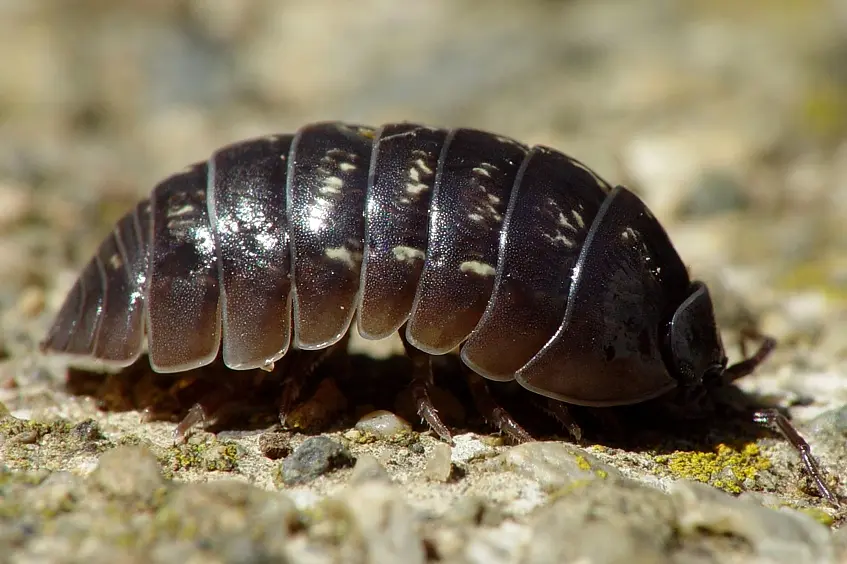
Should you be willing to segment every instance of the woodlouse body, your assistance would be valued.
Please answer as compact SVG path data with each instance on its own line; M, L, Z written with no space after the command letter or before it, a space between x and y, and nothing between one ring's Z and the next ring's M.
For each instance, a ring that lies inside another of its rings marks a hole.
M469 129L434 129L412 124L390 124L378 130L339 123L317 123L291 135L262 138L224 147L209 159L163 181L134 211L123 218L86 268L61 311L44 346L49 350L92 357L120 366L133 362L141 354L146 326L151 365L159 372L184 371L213 361L222 340L224 364L236 370L267 366L285 355L291 340L298 349L320 349L336 343L347 331L357 311L357 328L366 339L386 338L406 324L405 335L412 346L428 354L444 354L463 344L462 360L477 373L494 380L515 379L534 391L572 403L594 405L635 403L702 378L705 372L725 362L705 286L692 282L665 233L640 200L623 188L613 188L582 164L550 148L526 146L507 138Z
M146 337L151 366L158 372L180 372L212 362L222 347L223 363L234 369L269 368L292 347L305 350L325 349L340 340L354 322L364 338L381 339L399 330L416 365L419 411L442 436L450 437L427 398L431 357L461 347L461 359L475 374L494 381L513 380L560 405L610 406L639 403L678 388L695 390L749 373L766 355L772 343L766 343L755 357L728 368L707 287L690 277L666 233L641 200L625 188L612 186L584 165L558 151L471 129L437 129L409 123L389 124L378 129L335 122L309 124L292 135L278 135L233 144L155 186L150 197L121 219L74 285L43 345L43 349L126 367L140 357ZM518 424L500 421L514 436L524 437Z

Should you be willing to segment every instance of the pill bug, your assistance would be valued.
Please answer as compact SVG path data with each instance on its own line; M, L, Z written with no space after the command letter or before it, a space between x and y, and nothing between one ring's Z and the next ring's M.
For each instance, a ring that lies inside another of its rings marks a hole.
M118 368L134 363L146 346L153 371L164 373L185 371L211 363L219 354L229 369L270 369L291 350L322 351L339 344L353 324L365 339L382 339L399 331L414 367L412 390L421 416L447 441L451 435L430 401L432 357L459 349L477 404L496 425L519 441L532 439L487 393L487 381L513 381L547 400L549 409L578 437L580 428L568 415L567 404L602 407L637 404L677 391L692 396L750 374L775 345L766 337L755 355L728 367L708 288L690 276L662 226L637 196L623 186L612 186L584 164L550 147L525 145L512 139L469 128L442 129L411 123L388 124L379 128L336 122L308 123L293 134L262 137L224 146L208 159L166 179L118 223L77 279L41 346L43 350ZM823 497L836 502L806 444L780 412L759 412L755 419L778 429L797 449Z

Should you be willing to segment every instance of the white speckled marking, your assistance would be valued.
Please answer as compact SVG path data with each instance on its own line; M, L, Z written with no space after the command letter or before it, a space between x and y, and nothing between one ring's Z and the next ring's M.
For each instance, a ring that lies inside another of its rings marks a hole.
M572 231L576 231L575 226L569 222L565 214L560 211L559 213L558 224L562 227L568 228Z
M411 197L418 197L422 194L430 189L429 185L421 181L421 175L431 175L432 171L426 164L422 158L415 160L412 167L408 171L408 177L410 181L406 183L405 187L407 195Z
M361 253L355 253L344 247L335 247L333 248L327 248L324 253L327 258L341 262L351 269L356 269L361 261Z
M566 248L575 248L575 241L562 234L561 232L557 232L557 235L553 236L545 233L544 237L554 243L559 243L563 244Z
M413 262L417 260L423 260L425 257L425 253L421 250L412 247L404 246L397 246L392 249L392 253L395 259L395 260L403 262Z
M433 171L426 163L421 157L415 161L415 167L425 174L430 175L434 172Z
M491 165L485 162L482 166L473 168L473 172L478 175L490 178L491 176L490 172L485 168L482 168L486 166L490 167Z
M335 195L340 194L342 189L344 185L344 181L340 177L334 176L330 176L325 179L323 186L318 190L322 194L331 194Z
M113 253L109 259L109 264L113 269L117 270L123 267L123 261L118 253Z
M185 204L178 208L169 208L166 217L169 219L179 217L185 215L194 213L196 208L193 204Z
M575 210L571 210L571 213L580 228L584 228L585 226L584 220L582 216L579 212Z
M460 272L468 272L482 276L491 276L495 275L495 269L489 264L473 260L461 263L460 268Z
M429 189L428 185L421 183L406 183L406 193L410 196L416 197L420 195Z

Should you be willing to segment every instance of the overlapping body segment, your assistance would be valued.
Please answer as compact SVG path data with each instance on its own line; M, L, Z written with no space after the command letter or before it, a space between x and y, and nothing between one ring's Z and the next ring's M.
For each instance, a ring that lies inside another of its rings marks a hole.
M527 153L526 147L510 139L471 129L457 129L450 132L439 160L433 195L429 210L429 232L426 258L406 334L412 345L430 354L444 354L454 349L468 337L480 319L490 299L497 267L501 229L518 171Z
M605 200L580 252L564 318L558 331L539 353L517 372L517 380L526 387L543 395L574 404L604 406L637 403L660 395L679 385L663 359L665 331L675 311L686 298L690 285L687 271L655 218L632 192L618 186Z
M256 139L228 146L216 152L210 160L208 207L217 247L221 282L223 360L231 369L246 369L267 366L284 355L289 347L291 336L291 253L287 215L286 186L292 135Z
M498 266L493 293L484 316L462 349L462 359L477 373L494 380L512 380L516 372L552 338L564 316L576 264L586 236L603 201L611 190L610 186L583 165L561 153L539 145L533 148L524 163L518 176L500 242Z
M427 253L430 203L435 182L439 158L448 134L448 130L431 128L411 123L385 125L378 134L371 164L365 213L365 237L361 284L362 288L358 316L358 329L363 336L370 339L387 338L408 320Z
M77 357L86 357L111 367L124 367L135 361L142 353L144 342L145 302L149 244L149 201L144 200L119 220L113 231L106 237L71 289L41 347Z
M152 233L151 239L148 290L146 303L148 345L151 364L159 372L178 372L208 364L218 353L221 335L219 274L217 249L207 207L208 166L205 162L188 168L185 172L171 176L154 188L151 197Z
M134 213L129 213L119 221L111 237L106 238L97 255L104 267L105 283L102 316L93 355L112 365L127 365L135 361L142 352L144 332L144 318L143 297L146 287L147 265L147 243L140 231L139 215L146 217L149 211L147 202L143 202Z
M295 344L300 349L320 349L336 343L346 332L353 318L359 293L361 266L363 255L365 197L375 130L367 127L337 123L320 123L304 127L297 134L292 144L287 180L288 220L290 228L295 289L294 310Z

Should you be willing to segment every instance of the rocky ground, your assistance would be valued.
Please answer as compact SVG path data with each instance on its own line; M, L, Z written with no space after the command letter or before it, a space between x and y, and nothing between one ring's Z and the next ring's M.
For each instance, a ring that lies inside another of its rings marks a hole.
M711 283L732 359L740 329L755 327L780 339L779 349L758 372L741 383L743 403L786 408L821 462L831 487L844 498L847 457L847 186L847 7L837 0L665 1L396 2L266 1L43 2L0 0L0 528L0 561L17 562L522 562L847 562L845 511L821 500L796 454L779 436L760 430L741 412L690 425L662 425L641 413L621 415L624 440L601 424L578 445L548 424L541 442L511 446L489 430L474 411L449 359L440 365L443 410L458 432L452 449L418 424L402 386L409 370L394 341L375 345L355 340L349 366L329 363L305 404L281 428L259 387L247 414L173 442L173 430L197 382L236 380L215 369L191 375L178 387L139 366L111 378L73 371L35 349L78 271L117 218L159 179L225 143L252 135L291 130L308 121L338 118L372 124L398 119L477 127L566 150L608 178L634 186L658 215L695 275Z

